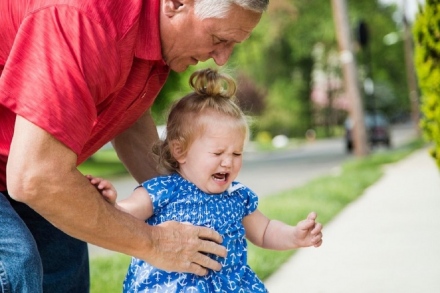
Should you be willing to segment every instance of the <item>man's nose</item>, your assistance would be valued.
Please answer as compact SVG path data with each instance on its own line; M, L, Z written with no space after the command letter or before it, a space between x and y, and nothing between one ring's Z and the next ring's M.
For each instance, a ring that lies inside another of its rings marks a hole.
M211 57L214 59L215 63L219 66L223 66L227 62L229 58L232 53L234 46L233 44L228 44L230 45L225 45L219 48L218 48L211 53Z

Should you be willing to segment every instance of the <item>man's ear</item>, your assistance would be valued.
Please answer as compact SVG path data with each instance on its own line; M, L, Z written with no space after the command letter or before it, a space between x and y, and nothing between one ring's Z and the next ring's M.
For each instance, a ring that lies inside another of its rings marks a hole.
M182 143L176 140L174 140L170 142L170 150L171 154L176 160L179 164L183 164L186 160L186 152L184 152L182 145Z
M164 13L169 17L171 17L183 10L186 9L187 5L191 4L192 5L194 1L195 0L162 0L162 8Z

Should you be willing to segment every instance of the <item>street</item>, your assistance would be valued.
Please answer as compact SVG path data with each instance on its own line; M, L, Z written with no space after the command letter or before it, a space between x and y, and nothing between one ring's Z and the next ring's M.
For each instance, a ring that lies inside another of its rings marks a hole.
M260 197L270 195L299 186L313 179L331 172L337 172L339 166L346 160L354 157L354 155L345 152L345 147L343 138L330 138L303 144L297 148L268 153L260 153L256 154L248 153L244 154L244 161L242 170L237 180L250 187ZM415 137L415 132L411 124L403 124L392 127L392 147L400 147ZM374 153L383 150L383 146L373 150Z

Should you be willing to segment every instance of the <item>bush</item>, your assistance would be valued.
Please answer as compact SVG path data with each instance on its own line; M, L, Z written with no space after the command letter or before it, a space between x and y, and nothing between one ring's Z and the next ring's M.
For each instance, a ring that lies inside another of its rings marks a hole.
M422 94L422 100L421 109L423 116L421 120L421 127L427 139L435 143L431 152L440 168L440 28L438 24L440 23L440 0L426 0L424 7L420 7L419 12L416 18L413 29L413 33L415 45L415 63L419 84Z

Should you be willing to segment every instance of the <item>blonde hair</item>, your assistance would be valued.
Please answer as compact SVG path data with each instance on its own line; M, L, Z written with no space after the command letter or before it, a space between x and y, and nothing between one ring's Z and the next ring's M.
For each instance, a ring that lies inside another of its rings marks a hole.
M233 78L226 74L220 73L216 70L212 69L205 69L194 72L190 77L189 84L194 91L174 103L171 108L168 117L166 128L166 137L155 145L152 152L157 156L158 164L158 171L163 174L171 173L179 170L179 164L173 156L171 152L171 143L178 142L181 149L181 153L185 154L193 141L202 134L207 123L212 123L213 119L204 119L212 115L218 115L228 118L238 130L242 131L246 141L249 136L249 130L247 118L237 104L235 95L236 91L236 84Z

